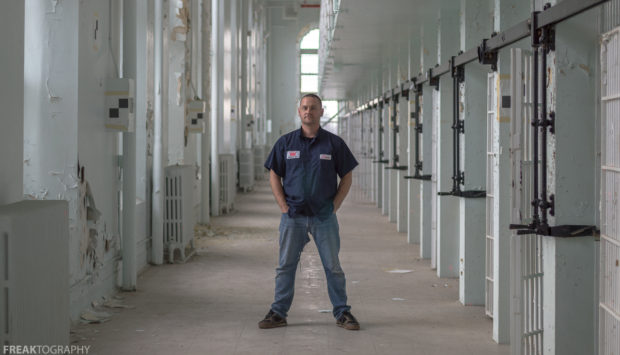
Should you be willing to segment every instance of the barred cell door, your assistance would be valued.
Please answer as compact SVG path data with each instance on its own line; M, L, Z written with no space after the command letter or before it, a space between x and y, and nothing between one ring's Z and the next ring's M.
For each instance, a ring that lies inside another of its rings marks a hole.
M604 35L601 44L601 94L602 98L601 117L601 139L602 143L601 176L601 217L600 262L599 343L599 352L603 355L620 355L620 209L618 205L620 189L620 44L620 27Z
M497 155L499 143L498 136L499 132L498 117L498 106L497 101L499 97L497 93L499 89L499 75L495 72L488 74L487 87L487 161L486 168L487 172L486 183L486 249L485 272L485 314L493 319L494 299L494 245L498 231L495 229L496 216L499 212L497 208L495 195L496 191L496 179L498 171L498 166Z
M433 117L432 134L432 138L431 187L431 258L431 269L437 269L437 234L438 182L438 178L437 174L439 161L438 152L439 129L440 121L439 106L440 108L440 96L437 90L432 89L432 113Z
M538 235L517 235L515 230L511 238L511 285L512 290L511 319L512 325L511 344L512 354L543 354L543 310L542 305L543 281L542 237ZM511 49L511 88L513 105L511 105L511 158L512 182L511 205L511 224L531 224L533 210L531 203L533 197L532 184L533 155L532 150L532 93L533 83L531 79L532 57L529 52L519 49Z

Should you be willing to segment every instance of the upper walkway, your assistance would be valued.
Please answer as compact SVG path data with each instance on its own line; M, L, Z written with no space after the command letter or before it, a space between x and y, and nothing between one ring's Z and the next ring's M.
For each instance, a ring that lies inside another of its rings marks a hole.
M458 279L439 279L430 267L430 262L419 258L418 246L407 244L405 234L396 232L396 226L388 221L373 204L357 200L353 191L338 213L341 235L341 264L346 274L349 302L362 327L360 331L347 331L335 325L327 292L324 272L313 240L306 246L298 270L294 303L289 313L288 327L266 330L258 329L257 324L267 312L273 299L275 269L277 265L279 211L267 183L265 179L257 184L253 192L237 195L236 210L230 214L213 218L210 231L199 230L197 234L198 253L186 263L151 267L138 278L138 292L122 294L124 303L136 308L116 311L110 320L101 324L80 325L74 328L72 336L79 345L92 345L90 354L429 354L509 354L509 346L496 344L491 340L492 321L484 315L484 307L464 306L458 302Z

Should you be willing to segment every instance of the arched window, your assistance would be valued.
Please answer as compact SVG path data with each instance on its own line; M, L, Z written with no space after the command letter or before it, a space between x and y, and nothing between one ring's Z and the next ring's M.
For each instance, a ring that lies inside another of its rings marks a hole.
M301 95L308 93L318 93L318 79L319 61L318 57L319 41L319 29L312 29L301 39L300 46L300 91Z

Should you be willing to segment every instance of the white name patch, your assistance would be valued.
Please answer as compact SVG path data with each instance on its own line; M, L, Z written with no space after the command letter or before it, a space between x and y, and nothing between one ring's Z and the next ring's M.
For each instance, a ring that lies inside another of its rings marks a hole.
M286 158L289 159L296 159L300 158L300 151L287 151L287 155Z
M329 154L320 154L320 159L323 160L331 160L331 155Z

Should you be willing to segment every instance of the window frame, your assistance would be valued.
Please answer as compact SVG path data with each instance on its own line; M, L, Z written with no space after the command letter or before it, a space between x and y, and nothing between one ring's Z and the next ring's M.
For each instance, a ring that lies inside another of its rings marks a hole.
M298 62L299 66L298 77L298 89L300 93L300 96L311 93L318 94L318 73L319 69L317 63L316 73L303 73L301 66L301 61L302 55L316 55L318 59L319 48L314 49L302 48L301 49L301 45L305 38L310 35L311 31L319 31L318 27L316 28L312 28L305 32L305 33L301 38L299 42L299 49ZM302 77L306 76L305 77L309 76L317 78L317 91L302 91ZM319 36L317 37L317 48L320 44Z

